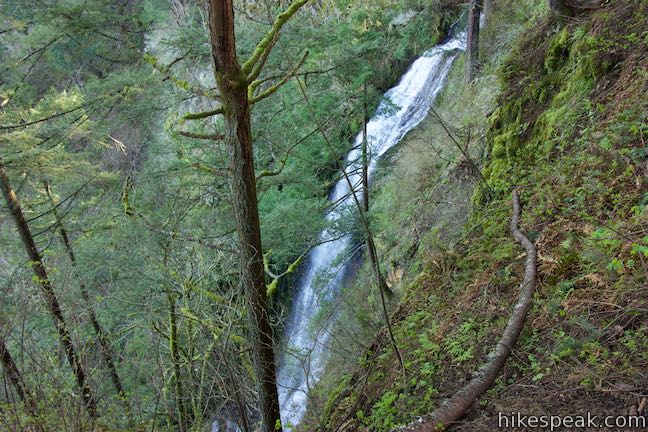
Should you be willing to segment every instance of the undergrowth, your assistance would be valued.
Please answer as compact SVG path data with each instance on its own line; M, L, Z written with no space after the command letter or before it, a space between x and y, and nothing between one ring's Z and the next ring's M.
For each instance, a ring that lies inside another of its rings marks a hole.
M470 155L483 163L483 173L492 193L477 185L463 228L444 232L443 214L460 218L462 213L450 211L447 196L460 185L469 188L480 181L456 152L439 152L425 137L444 135L434 117L402 147L392 174L383 176L375 200L373 224L378 228L382 256L388 267L406 267L400 303L392 315L396 338L406 360L407 382L403 386L398 365L383 331L377 334L352 371L345 374L325 406L318 426L325 430L356 430L387 431L431 410L460 387L483 362L504 327L522 280L524 253L509 235L510 189L517 185L523 196L523 228L539 250L539 286L523 333L501 376L459 430L492 430L498 410L558 414L591 411L621 415L640 404L648 366L645 287L648 280L648 193L647 110L648 2L621 1L580 12L578 17L563 24L537 9L527 8L526 24L519 23L510 36L518 38L520 26L528 28L518 40L483 65L482 78L470 88L460 83L461 63L457 61L444 96L438 102L439 117L453 127L458 137L472 136ZM456 181L459 172L473 181ZM497 13L503 20L506 4ZM500 92L494 107L492 94ZM492 114L480 118L481 110Z

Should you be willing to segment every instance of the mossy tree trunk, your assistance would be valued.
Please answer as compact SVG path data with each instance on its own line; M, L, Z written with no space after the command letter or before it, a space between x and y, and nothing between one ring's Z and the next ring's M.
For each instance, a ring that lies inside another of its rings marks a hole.
M466 81L471 84L474 80L479 66L479 44L480 22L480 18L482 6L482 0L471 0L468 18L467 41L465 71Z
M93 418L97 417L96 404L83 367L80 358L72 341L67 323L64 318L58 299L53 289L40 253L32 235L15 192L12 187L3 165L0 160L0 186L9 210L16 225L17 229L27 253L35 276L35 280L39 287L58 333L59 341L64 349L66 356L75 376L83 400L89 414Z
M188 431L188 416L184 398L182 377L181 368L181 361L179 349L178 330L178 317L176 307L177 299L176 295L169 290L167 293L169 325L169 347L172 365L172 379L174 387L174 393L176 412L176 418L178 427L180 432Z
M262 415L262 431L268 432L281 430L273 344L273 334L268 311L267 289L264 277L264 267L254 165L251 125L251 107L257 102L270 96L289 81L306 59L307 52L297 66L271 86L261 91L258 89L265 80L258 79L274 46L278 40L281 29L309 0L295 0L281 13L277 15L270 29L257 45L248 59L240 65L236 51L233 0L209 0L208 9L211 48L216 82L219 94L216 98L221 105L216 109L200 113L192 113L184 116L184 120L198 120L220 115L224 118L224 133L208 139L223 141L228 145L230 156L228 176L232 197L232 206L235 218L240 247L240 281L245 295L250 323L249 330L257 381L259 385L260 410Z
M279 402L276 380L275 362L273 347L273 331L269 318L264 270L254 164L250 114L250 103L248 95L249 82L247 74L243 71L237 59L234 29L234 12L232 0L209 0L209 19L212 53L215 69L215 76L219 91L225 125L224 137L230 152L230 184L232 195L232 205L236 221L240 247L241 284L245 294L250 322L249 329L257 378L259 383L260 409L263 421L262 430L268 432L279 430L275 426L280 419Z

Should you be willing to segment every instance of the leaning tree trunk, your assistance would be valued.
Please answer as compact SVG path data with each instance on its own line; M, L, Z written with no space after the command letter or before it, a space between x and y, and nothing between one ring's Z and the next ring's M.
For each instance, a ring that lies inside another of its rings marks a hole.
M125 393L112 354L109 340L98 319L91 302L88 290L83 280L78 271L76 256L73 249L66 229L57 211L57 204L52 194L50 185L48 181L44 179L43 183L45 190L47 196L53 209L53 215L58 226L59 233L73 269L77 276L80 290L92 326L98 339L102 355L105 362L108 367L112 382L119 397L125 401Z
M468 18L467 41L465 71L466 80L469 84L473 82L478 68L479 56L479 43L480 21L480 17L482 5L482 0L471 0Z
M0 187L30 260L35 276L35 280L39 286L58 333L59 341L63 347L70 365L73 371L84 402L88 412L92 418L97 417L96 402L92 395L85 372L70 336L69 330L55 293L52 287L39 250L36 245L15 192L4 169L4 165L0 161Z
M400 364L403 378L403 385L405 385L405 366L402 355L394 336L389 315L387 309L385 294L393 295L393 292L386 282L382 274L375 244L373 236L369 226L367 218L370 207L369 202L369 187L368 172L369 168L368 149L368 134L367 130L368 120L368 110L366 96L366 83L365 81L364 95L363 131L362 142L362 189L363 207L359 205L353 186L345 172L343 172L357 206L366 231L366 243L370 261L377 283L385 322L390 339Z
M362 168L361 177L362 175L362 194L363 206L358 208L358 211L363 212L366 218L370 208L369 199L369 173L368 134L367 130L368 120L368 111L366 91L366 81L364 87L363 127L361 148ZM393 292L386 282L381 272L373 236L371 231L367 228L366 233L367 238L366 241L367 249L371 265L375 275L379 288L389 295L393 295Z
M280 418L273 345L273 331L269 318L263 260L254 166L247 76L243 72L237 59L234 30L234 13L232 0L209 0L209 19L212 53L215 69L216 81L219 89L225 123L225 139L230 149L232 202L240 245L241 283L246 296L250 325L250 333L256 372L260 387L260 406L263 422L263 431L270 432L278 430L276 425Z
M0 334L0 358L7 377L13 386L19 398L28 405L32 405L30 397L30 393L26 386L23 377L6 346L3 336Z
M5 371L5 373L15 390L17 395L24 404L27 412L31 415L35 417L37 416L37 406L32 394L27 385L21 373L6 346L4 336L0 334L0 360ZM32 429L27 429L37 432L42 432L42 428L37 422Z
M370 207L369 204L369 193L368 170L368 133L367 129L368 121L367 90L366 80L364 86L363 115L362 147L362 175L363 197L363 208L365 213L368 213Z

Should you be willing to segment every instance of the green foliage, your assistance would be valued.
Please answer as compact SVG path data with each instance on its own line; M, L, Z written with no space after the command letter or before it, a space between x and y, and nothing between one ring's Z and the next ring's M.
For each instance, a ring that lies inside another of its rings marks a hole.
M399 396L396 394L388 391L373 405L371 415L370 417L362 418L364 426L373 431L387 431L392 429L396 426L395 419L398 412L398 402Z
M522 378L534 383L561 379L593 390L613 372L630 381L644 378L648 347L640 294L646 282L648 195L645 190L646 70L638 65L647 45L646 1L627 9L613 1L563 25L543 16L545 1L500 2L485 33L481 78L470 87L464 83L462 57L456 61L433 114L381 163L372 189L370 218L381 260L402 305L394 315L394 333L405 358L407 381L403 386L393 353L381 338L367 344L381 324L367 265L361 266L357 280L343 290L344 307L331 303L321 313L339 312L341 326L333 332L344 349L334 354L328 370L344 374L326 377L310 398L314 407L324 405L323 426L333 425L339 414L369 430L386 431L430 410L463 379L462 373L476 369L504 325L522 273L519 249L508 233L510 187L522 186L524 201L523 227L539 245L542 283L529 322L507 374L486 397L499 398L504 387ZM237 244L226 178L220 175L230 163L228 148L190 135L222 132L222 120L181 121L186 112L213 112L211 57L201 9L194 3L157 0L128 3L71 0L0 5L0 153L45 258L52 281L101 401L98 430L176 430L180 410L184 408L189 430L201 430L213 415L222 417L235 387L247 404L254 405L254 380L238 279ZM329 204L326 196L361 125L365 100L371 111L414 56L437 43L458 15L454 1L336 0L305 6L298 19L281 20L281 38L268 59L257 94L280 83L306 49L309 53L299 75L253 108L256 172L274 173L258 179L259 203L270 293L278 318L291 299L288 288L304 253L317 242ZM90 429L90 420L81 413L73 376L57 355L56 337L17 236L10 228L0 230L3 329L28 383L38 390L40 419L52 430ZM281 13L277 3L246 2L244 14L237 9L237 42L241 59L255 57L269 42L267 17ZM108 332L126 389L126 398L114 394L88 315L90 305ZM41 184L50 181L78 263L74 268L56 231L56 220ZM36 420L19 405L1 402L3 413L16 413L14 429L20 430ZM473 166L454 140L463 146L496 195L487 197ZM350 371L349 357L366 349L360 374ZM335 234L353 231L350 223L327 228ZM310 97L313 110L306 108L299 83ZM81 297L81 282L90 290L89 303ZM332 152L324 142L322 131L335 146ZM0 398L11 401L10 388Z
M509 189L518 185L524 198L522 227L538 245L541 285L517 347L500 380L486 396L485 406L493 399L501 406L520 406L514 398L527 393L520 385L514 396L503 390L519 381L541 390L545 383L594 389L619 380L641 386L645 366L641 349L640 310L635 310L646 282L646 211L644 142L646 134L645 71L634 61L647 51L640 36L645 29L645 7L623 2L582 15L579 20L563 25L546 16L540 2L503 6L493 17L497 31L509 30L516 43L485 43L487 55L481 77L471 90L461 85L462 71L452 75L435 111L450 111L448 123L455 131L468 124L487 136L483 173L496 196L488 198L481 189L475 188L473 207L459 241L447 241L439 213L450 206L446 188L455 184L451 154L431 141L416 146L427 130L437 143L444 141L445 132L425 123L400 146L397 161L384 166L395 174L379 177L373 199L372 222L378 229L383 263L411 269L393 326L408 368L408 384L404 392L392 370L396 361L377 337L374 342L382 348L370 364L362 366L375 371L361 393L368 399L362 404L360 423L368 428L375 413L391 416L394 403L408 415L395 414L398 425L433 409L442 399L437 395L453 393L463 377L456 364L465 372L477 369L503 327L518 291L522 270L520 252L507 230L510 216ZM341 393L354 400L361 391L358 383ZM479 118L477 107L486 101L487 121ZM331 431L338 425L335 411L327 413ZM489 87L495 67L501 88ZM519 13L524 23L501 24ZM640 332L628 331L621 322L640 326ZM486 29L486 40L504 37ZM495 102L483 92L500 93Z
M210 119L198 124L181 120L186 112L214 111L212 61L201 7L191 2L147 1L131 4L71 1L0 6L0 99L1 155L46 257L46 264L66 316L73 317L74 329L100 398L101 427L110 428L176 428L182 411L189 430L198 430L211 420L204 413L221 417L233 384L240 388L245 402L254 405L252 367L245 335L245 309L238 291L238 261L227 179L219 176L229 164L228 150L216 143L192 137L221 131L223 121ZM310 51L300 77L314 110L307 109L294 77L272 97L256 103L253 113L256 171L276 174L258 179L264 251L270 251L267 273L280 276L268 285L279 317L292 291L279 289L279 284L289 285L305 252L317 242L328 205L327 193L359 127L365 100L373 110L383 89L392 85L411 59L433 45L446 30L457 9L422 1L394 2L337 1L320 8L307 5L295 20L280 15L281 39L267 61L257 93L271 88L291 70L291 59ZM20 245L10 230L2 231L3 256L15 272L0 272L2 280L19 282L1 302L13 329L23 310L33 310L23 327L30 336L9 348L31 347L20 366L30 383L48 375L52 385L39 385L44 411L64 414L45 419L52 430L67 430L73 413L79 412L71 373L50 354L58 349L42 303L38 303ZM268 34L267 15L279 15L278 7L250 3L237 12L237 42L242 60L263 51L273 33L258 46L259 35ZM88 318L88 306L93 308L113 343L127 398L115 395ZM71 267L40 182L45 178L52 184L78 265ZM393 18L412 9L417 13L410 21L390 27ZM335 150L330 152L315 125L320 121ZM91 294L88 305L79 294L82 282ZM229 359L228 378L223 381L223 358ZM329 227L331 232L350 230L346 227ZM124 401L133 409L127 414Z

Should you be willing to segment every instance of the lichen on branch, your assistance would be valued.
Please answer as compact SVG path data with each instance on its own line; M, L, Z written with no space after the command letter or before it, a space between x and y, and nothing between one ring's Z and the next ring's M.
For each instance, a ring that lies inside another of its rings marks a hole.
M280 31L287 21L303 6L311 0L297 0L290 5L286 10L277 16L270 30L257 46L251 56L242 66L242 70L244 74L249 75L252 71L255 65L262 57L267 56L274 45L273 42Z

